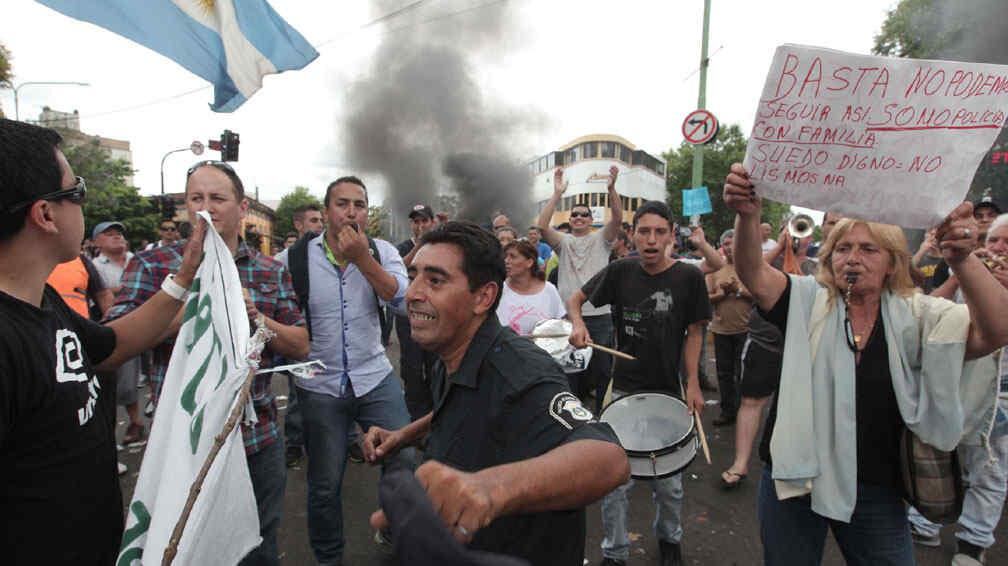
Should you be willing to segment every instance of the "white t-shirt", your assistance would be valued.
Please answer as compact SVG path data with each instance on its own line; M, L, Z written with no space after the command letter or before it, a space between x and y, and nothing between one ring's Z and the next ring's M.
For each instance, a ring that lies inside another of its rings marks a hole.
M560 296L565 302L596 274L608 265L611 248L611 242L606 241L603 228L584 236L576 237L570 234L561 234L561 241L556 250L559 256L558 269L558 283ZM596 307L587 301L582 308L582 316L609 315L611 311L609 306Z
M536 294L526 295L520 294L513 290L505 281L501 298L496 313L501 324L510 328L520 335L530 335L535 325L539 320L561 318L566 314L563 303L556 288L552 283L546 282L542 290Z
M762 251L764 254L774 249L777 245L777 241L772 239L768 239L763 241L762 246Z

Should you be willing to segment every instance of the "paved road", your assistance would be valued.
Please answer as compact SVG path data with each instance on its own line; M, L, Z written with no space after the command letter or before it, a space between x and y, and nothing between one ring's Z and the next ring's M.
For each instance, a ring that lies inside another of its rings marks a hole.
M722 491L718 484L719 473L728 467L732 458L734 428L716 429L710 421L717 415L717 406L709 406L703 415L704 427L708 434L713 463L710 467L700 457L685 471L684 552L687 563L699 565L752 565L761 563L761 550L755 506L759 465L754 465L747 480L733 492ZM345 563L352 566L393 565L397 562L374 543L367 519L377 504L377 470L366 465L350 463L346 472L343 492L346 546ZM304 467L289 469L283 521L278 538L283 563L291 565L315 565L308 541L306 522L306 478ZM654 509L646 482L638 482L631 493L630 524L632 544L630 565L654 564L657 559L657 543L651 525ZM943 547L934 549L917 546L916 551L918 564L922 566L948 566L955 548L953 529L949 527L943 530ZM586 553L591 565L601 560L600 544L602 533L599 506L597 502L588 508ZM999 540L988 552L988 565L1008 564L1008 523L1003 516L995 537ZM121 460L131 468L123 478L124 498L128 504L143 448L133 448L121 452ZM828 537L825 565L830 566L845 564L832 538ZM278 395L286 395L286 380L274 380L274 388ZM394 365L398 366L398 348L394 343L388 351ZM120 437L125 426L125 416L120 409ZM713 358L707 363L713 373ZM716 393L705 393L710 398L716 398ZM713 356L713 347L706 350Z

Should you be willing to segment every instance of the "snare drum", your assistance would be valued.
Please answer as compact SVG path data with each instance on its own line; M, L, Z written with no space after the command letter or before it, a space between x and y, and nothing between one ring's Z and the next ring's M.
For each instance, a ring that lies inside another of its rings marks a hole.
M613 429L627 454L633 478L642 479L662 478L678 473L691 464L697 454L699 443L694 426L694 420L683 401L666 393L654 392L642 392L618 398L602 411L599 420L608 423Z

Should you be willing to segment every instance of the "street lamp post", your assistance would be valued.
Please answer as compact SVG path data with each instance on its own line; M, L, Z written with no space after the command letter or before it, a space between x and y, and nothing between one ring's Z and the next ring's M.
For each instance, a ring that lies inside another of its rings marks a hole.
M13 88L15 109L15 119L19 121L19 89L26 86L35 85L65 85L90 86L90 83L85 82L67 81L30 81L18 84Z
M161 196L163 197L165 193L164 164L168 156L175 153L190 151L197 156L201 155L204 151L204 147L203 143L197 140L192 142L188 147L172 150L163 155L161 162L160 172L161 176Z

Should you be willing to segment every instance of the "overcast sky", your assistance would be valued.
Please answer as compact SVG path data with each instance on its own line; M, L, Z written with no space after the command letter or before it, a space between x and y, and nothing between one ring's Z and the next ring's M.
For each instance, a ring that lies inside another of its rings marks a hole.
M370 58L384 34L411 23L437 33L438 26L464 26L492 10L508 10L512 16L505 49L472 55L485 99L540 113L547 118L540 130L518 141L517 155L543 154L576 137L591 133L614 133L657 155L681 143L680 123L696 105L703 1L509 0L431 0L409 13L363 30L362 26L382 14L369 2L348 0L325 2L271 0L272 7L319 49L320 57L305 69L266 77L264 87L233 114L216 114L207 109L213 93L205 82L168 59L104 29L72 19L29 0L5 0L0 25L0 41L12 51L15 84L31 81L85 81L91 87L26 85L19 93L21 117L36 119L43 105L66 111L79 110L83 132L131 141L136 171L135 181L145 195L159 192L159 163L167 151L188 146L192 140L216 139L225 127L241 134L240 172L250 193L258 186L261 200L276 200L299 184L320 195L329 179L356 172L344 157L346 147L354 142L341 134L343 92L353 82L367 79ZM801 43L867 54L893 0L850 0L840 3L815 3L804 0L712 0L707 105L724 124L740 123L747 134L775 46L784 43ZM189 153L170 156L165 167L168 192L181 190L186 168L197 159ZM2 90L0 102L9 116L14 114L13 92ZM362 172L376 189L373 200L383 199L381 180ZM483 6L455 16L437 17L479 4Z

